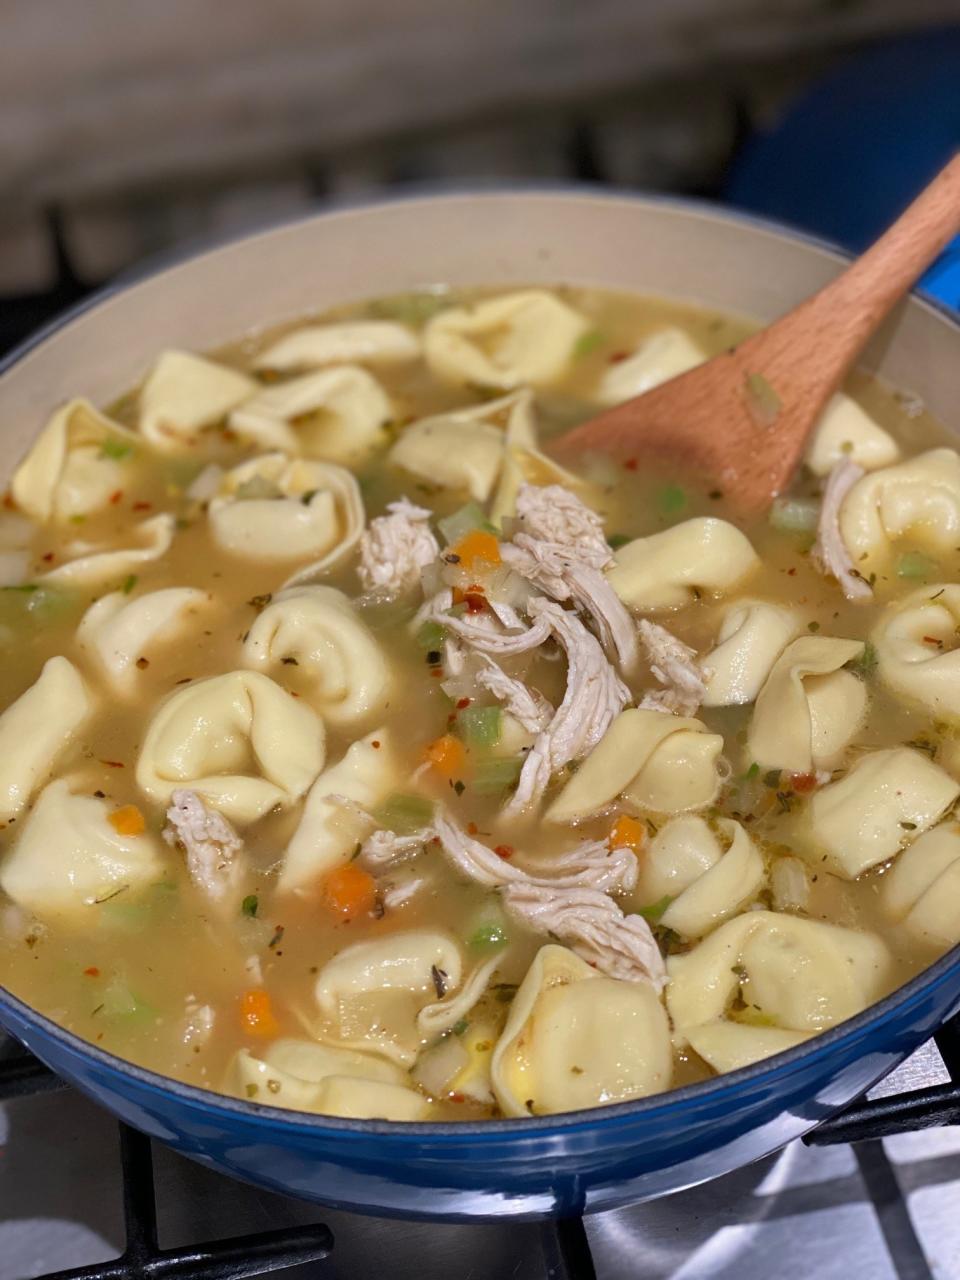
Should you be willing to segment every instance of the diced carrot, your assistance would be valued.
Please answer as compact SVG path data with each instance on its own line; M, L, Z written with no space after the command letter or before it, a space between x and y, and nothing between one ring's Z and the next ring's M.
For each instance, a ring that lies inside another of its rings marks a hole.
M642 848L646 840L646 829L644 824L636 818L626 814L620 814L613 824L608 839L608 843L611 849L627 847L637 852Z
M435 771L445 778L452 779L462 776L465 769L466 759L465 747L461 740L450 734L446 734L427 745L423 755Z
M118 834L124 836L134 836L143 834L146 828L145 817L136 805L128 804L108 815L108 821Z
M471 530L461 541L451 548L451 553L459 557L460 564L467 569L473 569L479 565L496 566L502 564L498 540L494 534L481 530Z
M245 991L241 996L240 1009L241 1028L247 1034L266 1038L276 1036L281 1028L273 1012L269 994L263 989L256 988Z
M791 775L791 784L794 791L801 793L809 792L815 789L817 785L817 780L815 775L811 773L796 773Z
M84 975L86 976L95 978L100 976L100 969L95 966L91 966L83 970Z
M376 904L376 884L374 879L369 873L351 862L331 872L324 882L324 901L337 914L348 921L371 912Z

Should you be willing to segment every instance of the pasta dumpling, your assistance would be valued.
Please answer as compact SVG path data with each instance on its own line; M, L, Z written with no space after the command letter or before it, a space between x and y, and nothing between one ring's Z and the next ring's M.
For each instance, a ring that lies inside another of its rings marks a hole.
M660 917L660 923L683 937L699 937L747 906L757 895L765 880L763 858L743 827L735 821L722 819L717 826L727 844L726 849L703 819L692 815L673 818L660 830L644 852L635 897L648 907L669 900Z
M843 461L851 462L867 471L889 466L898 461L900 452L896 442L853 399L842 393L836 393L829 401L809 443L804 461L815 475L824 476Z
M363 368L345 365L309 374L262 389L230 414L229 427L235 434L263 449L273 449L349 465L358 463L388 439L385 426L393 416L390 400L376 379Z
M723 1021L758 1029L778 1028L803 1035L819 1032L861 1011L881 995L892 964L891 954L881 939L870 933L768 911L751 911L726 922L686 954L668 956L666 1000L678 1045L698 1042L708 1051L724 1052L715 1031L708 1031L706 1040L700 1039L699 1031ZM734 1048L742 1064L789 1046L782 1038L756 1037L751 1047L746 1038Z
M409 1086L407 1075L398 1067L382 1058L347 1048L290 1038L273 1041L259 1056L243 1048L236 1053L227 1072L225 1091L241 1098L254 1098L270 1105L315 1113L362 1119L420 1120L429 1109L427 1098Z
M382 711L388 699L392 682L390 668L376 639L341 591L320 585L290 587L276 595L259 614L247 634L243 644L243 662L246 667L269 672L292 658L297 663L297 674L309 680L309 698L328 723L350 727Z
M608 580L625 604L640 612L655 612L679 609L704 595L716 597L738 584L761 564L746 535L729 522L712 517L696 517L648 537L635 539L616 551L613 565L607 572Z
M561 378L568 366L578 339L587 331L588 323L582 315L547 291L530 289L498 297L469 306L444 310L428 323L424 336L424 353L431 371L442 380L460 385L471 384L508 390L524 384L542 387Z
M718 758L723 746L722 736L709 733L701 721L652 710L634 708L622 711L546 812L547 822L576 822L601 810L621 794L642 809L674 814L711 804L719 788Z
M245 558L272 563L295 560L310 560L309 566L292 576L286 585L306 581L336 567L353 551L363 530L365 514L357 480L350 472L331 464L291 458L276 452L261 455L225 473L209 506L209 520L214 539L224 550Z
M956 648L960 623L960 585L937 584L921 589L890 606L871 636L876 653L878 678L905 702L924 707L941 719L960 720L960 649Z
M362 363L367 364L393 364L415 359L421 353L421 342L416 333L402 324L390 321L370 320L306 326L295 329L269 345L254 359L254 368L261 370L287 371L317 368L334 364Z
M501 526L504 518L515 515L517 494L524 484L548 485L562 484L574 489L583 488L580 479L549 458L539 447L534 415L534 397L530 391L519 391L513 397L514 403L508 412L504 432L502 463L490 513L491 521Z
M902 923L911 934L928 945L943 948L960 944L960 825L953 821L943 823L924 833L899 855L884 877L882 884L882 902L885 910L892 919Z
M139 431L156 450L174 453L190 447L202 430L223 420L234 408L257 392L259 383L240 372L190 353L170 349L162 354L143 385L139 399Z
M78 646L87 653L110 685L118 692L128 696L136 692L138 671L136 664L150 646L160 643L170 643L182 629L188 615L199 613L212 600L208 594L195 588L171 588L148 593L132 599L122 591L109 593L93 603L81 619L76 635Z
M882 568L896 541L909 535L912 540L933 550L949 550L960 544L960 457L954 449L937 448L916 456L908 461L867 474L853 486L841 505L839 519L841 535L855 567L861 575Z
M861 726L866 713L867 695L864 683L842 666L862 654L864 642L808 635L791 642L774 665L756 701L748 733L749 758L763 766L804 774L833 767Z
M612 406L637 396L697 366L707 359L706 353L686 332L674 326L668 326L657 330L644 339L631 355L610 365L601 377L595 398L602 404Z
M832 873L850 881L894 855L908 842L934 824L954 804L960 791L960 785L926 756L912 749L904 747L874 751L860 758L847 775L816 792L811 799L806 823L811 857Z
M66 545L65 552L70 558L64 563L40 575L39 580L73 586L83 586L112 579L121 580L144 565L161 559L172 546L175 529L175 517L171 514L163 513L135 525L132 531L137 540L135 545L113 550L99 548L98 544L77 540Z
M438 978L445 991L456 991L461 984L462 958L458 944L446 933L424 929L392 934L344 948L320 970L314 993L328 1032L320 1031L319 1038L381 1055L407 1068L415 1062L421 1043L416 1019L420 1008L436 999Z
M521 395L512 395L467 409L459 409L420 420L406 429L391 449L389 459L394 465L432 484L467 492L478 502L486 502L494 490L502 465L505 447L503 422L524 411Z
M344 756L321 774L311 788L298 826L286 850L278 884L279 891L303 890L315 884L331 871L348 861L358 842L369 833L371 824L362 814L338 801L344 799L363 810L374 809L381 805L395 788L400 772L390 732L379 729L350 745Z
M623 981L603 976L573 952L556 944L539 949L512 1003L508 1020L493 1052L491 1075L493 1088L503 1113L509 1117L579 1110L658 1093L669 1087L672 1074L672 1052L666 1012L653 989L648 983Z
M797 637L802 629L802 621L795 609L760 600L742 599L725 610L713 649L703 655L701 662L706 690L702 705L712 707L749 704L755 700L776 662L789 642Z
M106 506L112 494L121 488L130 457L139 443L137 436L99 412L86 400L74 399L53 414L11 480L11 491L19 508L34 519L43 522L51 520L62 521L85 516Z
M154 801L168 802L175 788L190 788L232 821L249 824L276 806L290 806L306 792L323 767L325 746L324 725L314 712L262 673L236 671L187 684L162 703L149 725L136 767L137 785Z
M83 915L84 910L113 898L117 893L141 890L159 879L165 866L160 843L149 831L136 835L122 835L109 820L110 806L105 799L75 793L69 780L59 779L45 787L28 817L17 842L0 866L0 888L22 907L43 918L49 915Z
M0 715L0 820L8 822L22 811L38 788L47 778L93 710L93 704L82 678L71 662L62 656L56 656L46 661L38 679Z

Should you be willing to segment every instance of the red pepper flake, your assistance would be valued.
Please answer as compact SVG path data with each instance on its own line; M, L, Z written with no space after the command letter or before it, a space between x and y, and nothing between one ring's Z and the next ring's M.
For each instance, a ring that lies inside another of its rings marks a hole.
M804 793L812 791L816 788L817 783L816 776L811 773L791 774L791 785L793 790L798 793Z
M95 978L100 976L100 971L98 967L94 966L91 966L83 970L84 975L90 977Z
M430 674L433 678L442 678L443 674L443 667L435 667L431 669Z
M373 749L381 749L381 742L378 740L374 740L370 743Z
M505 860L509 860L513 855L515 851L513 847L507 844L503 844L495 846L494 851L497 856Z
M10 491L6 491L3 496L3 505L6 509L11 510L15 509L15 502Z
M469 835L474 835L478 834L479 829L476 823L470 820L467 825L467 830Z
M54 559L54 554L52 551L45 554L41 557L42 561L46 563L52 563Z
M449 1100L454 1103L464 1103L466 1100L465 1095L460 1092L456 1091L449 1094Z
M787 570L788 576L792 576L796 574L797 571L795 566Z
M629 352L625 350L618 350L610 355L608 359L610 364L614 364L622 362L628 358Z
M472 700L468 697L463 697L457 701L456 706L458 710L466 709L470 704Z
M112 493L109 498L110 505L115 505L119 504L123 496L123 490L117 490Z
M943 641L935 637L924 635L922 638L923 642L940 647L942 647Z
M135 664L138 669L143 670L149 667L149 660L145 657L142 656L137 659Z
M125 767L123 763L111 760L101 759L100 763L112 768L121 768Z
M137 501L132 504L132 510L136 512L139 511L145 511L152 510L153 504L147 501Z

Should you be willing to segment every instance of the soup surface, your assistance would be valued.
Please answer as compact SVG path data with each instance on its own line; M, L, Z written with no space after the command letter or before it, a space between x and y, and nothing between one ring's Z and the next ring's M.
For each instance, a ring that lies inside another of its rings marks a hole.
M101 1047L178 1079L265 1103L346 1116L453 1120L561 1112L654 1093L775 1054L864 1009L960 939L960 738L960 459L921 406L860 375L829 406L794 487L762 521L738 524L722 492L704 492L691 477L585 455L565 470L544 449L551 436L741 340L745 323L665 302L586 289L421 294L360 304L248 338L209 356L163 352L141 386L102 412L81 399L59 408L13 478L0 521L0 981L39 1010ZM761 431L776 427L777 390L757 378L745 389Z

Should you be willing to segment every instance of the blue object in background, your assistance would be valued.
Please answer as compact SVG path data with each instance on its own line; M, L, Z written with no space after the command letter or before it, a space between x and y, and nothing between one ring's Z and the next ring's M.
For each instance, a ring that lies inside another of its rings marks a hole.
M732 204L798 226L859 252L890 224L960 145L960 28L947 28L879 44L844 61L800 97L772 129L749 139L735 163L724 197ZM960 237L956 238L923 278L920 287L951 307L960 309Z

